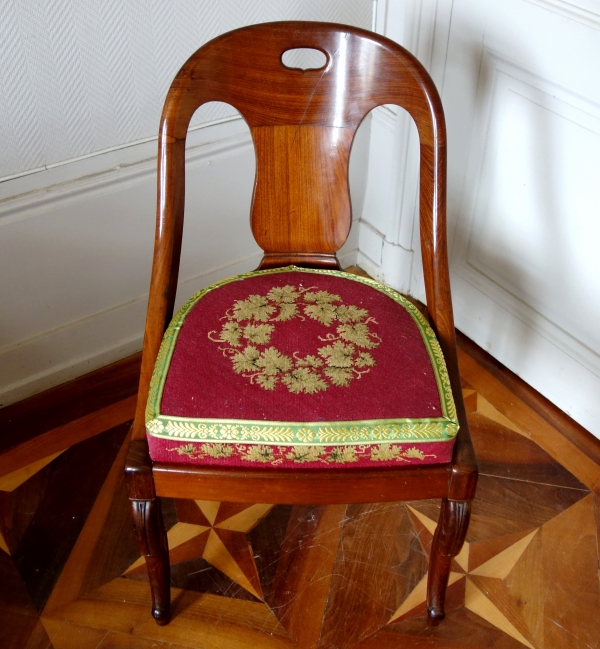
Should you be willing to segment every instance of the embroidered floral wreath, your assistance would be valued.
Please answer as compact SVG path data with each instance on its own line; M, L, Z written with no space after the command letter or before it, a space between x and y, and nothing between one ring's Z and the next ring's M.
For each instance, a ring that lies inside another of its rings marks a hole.
M225 355L231 358L234 371L246 377L266 390L273 390L278 383L286 385L290 392L313 394L327 389L331 385L345 387L349 385L352 379L368 372L376 364L368 349L376 348L381 342L380 337L369 329L369 323L377 324L374 318L370 317L367 310L353 305L344 305L340 296L323 291L314 291L315 287L304 288L288 285L273 288L265 295L250 295L247 299L236 301L224 316L225 323L219 334L214 330L207 335L213 342L226 344L221 349ZM306 317L315 320L328 327L335 327L335 333L331 332L318 340L329 343L318 348L315 355L300 356L296 351L291 357L283 354L274 347L269 345L272 333L279 322Z

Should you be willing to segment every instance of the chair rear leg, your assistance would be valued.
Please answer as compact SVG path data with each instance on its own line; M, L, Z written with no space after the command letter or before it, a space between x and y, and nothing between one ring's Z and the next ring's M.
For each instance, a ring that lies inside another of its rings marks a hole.
M459 553L463 545L468 528L471 509L471 501L460 501L443 499L439 521L434 537L430 557L427 590L427 607L430 618L435 621L440 621L445 617L444 605L452 558Z
M141 553L145 558L149 577L152 599L152 614L157 624L164 625L168 623L170 618L170 570L167 537L164 527L160 501L157 497L150 500L130 499L132 513L136 538Z

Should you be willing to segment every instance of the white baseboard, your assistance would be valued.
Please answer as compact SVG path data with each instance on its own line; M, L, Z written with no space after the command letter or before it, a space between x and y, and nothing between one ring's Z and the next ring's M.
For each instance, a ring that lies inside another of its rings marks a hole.
M141 351L148 295L145 294L126 303L50 331L5 351L0 357L4 373L18 379L7 384L3 384L0 396L0 408ZM178 305L203 287L229 276L245 272L257 266L262 256L260 252L247 258L202 273L198 276L180 281L178 291Z

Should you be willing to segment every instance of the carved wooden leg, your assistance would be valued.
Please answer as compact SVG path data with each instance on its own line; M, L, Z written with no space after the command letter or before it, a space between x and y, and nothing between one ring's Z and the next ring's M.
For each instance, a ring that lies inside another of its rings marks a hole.
M427 607L430 618L436 621L440 621L445 617L444 604L452 558L460 552L466 536L470 517L471 501L459 501L443 499L439 522L434 536L430 557L427 590Z
M158 498L148 500L130 499L136 537L141 553L145 558L148 572L153 604L152 613L158 625L166 625L169 621L170 595L170 570L167 538L164 527L160 502Z

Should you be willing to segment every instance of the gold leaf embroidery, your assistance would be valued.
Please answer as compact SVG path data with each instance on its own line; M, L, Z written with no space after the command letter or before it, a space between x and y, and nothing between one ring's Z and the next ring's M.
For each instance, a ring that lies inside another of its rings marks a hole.
M361 352L358 358L355 362L355 366L360 368L367 366L371 367L375 365L375 362L371 355L367 352Z
M294 447L290 453L286 454L286 458L292 460L297 463L312 462L319 461L325 451L324 447L314 446L309 446L305 447L301 446L302 447Z
M274 347L270 347L261 353L260 358L257 362L257 365L262 368L267 375L274 375L289 372L293 366L291 359L287 356L283 355Z
M323 324L328 326L332 324L336 317L336 308L332 305L328 303L322 303L318 304L305 306L304 313L311 318L316 320Z
M283 303L279 305L280 309L279 315L274 319L277 321L287 321L291 319L298 314L298 308L296 304Z
M427 457L431 457L436 458L435 454L426 455L419 449L412 447L404 451L403 451L401 446L397 446L388 444L382 444L371 449L370 457L372 461L388 461L392 460L403 461L408 461L408 459L416 459L423 460Z
M175 451L180 455L184 455L193 456L196 450L193 444L186 444L188 445L173 448L167 450L171 451Z
M389 444L383 444L372 448L370 457L372 461L388 461L396 459L400 459L404 461L402 457L401 450L402 450L400 446L393 446Z
M169 421L166 426L166 431L170 436L179 437L196 437L197 432L197 428L193 423L189 422L177 422Z
M355 463L362 459L368 459L374 462L407 462L409 458L423 460L428 457L436 458L435 454L426 455L416 447L412 447L403 451L401 446L397 445L383 444L373 447L368 445L327 447L323 446L277 446L255 445L250 446L233 444L207 443L201 444L198 449L192 443L166 450L170 452L175 452L193 459L211 458L221 460L230 459L237 455L241 460L258 463L278 465L285 459L298 464L311 463L326 463L347 464Z
M227 342L231 345L236 347L240 346L240 339L242 335L242 330L238 322L232 321L230 322L226 322L223 327L219 337L219 340L223 342Z
M230 445L216 443L216 444L205 443L201 445L201 452L213 458L218 458L218 459L231 457L233 453L234 448ZM194 446L190 444L189 446Z
M328 366L340 368L349 368L353 366L353 356L356 348L350 344L346 345L340 341L336 341L333 345L327 346L320 348L318 354L325 358Z
M279 423L207 423L202 421L169 419L166 415L159 419L150 420L147 425L150 434L160 437L171 438L190 438L202 441L218 440L230 443L237 441L252 441L258 443L283 443L293 445L299 443L308 443L314 440L323 445L335 445L349 443L367 443L371 441L426 440L439 441L452 439L457 431L457 424L445 421L412 422L364 425L352 425L347 422L340 422L328 425L315 425L311 427L298 424L283 425Z
M275 387L279 380L277 376L260 373L260 374L256 375L255 378L257 383L266 390L273 391Z
M303 359L299 357L296 357L297 365L302 366L306 366L316 368L320 367L324 364L320 359L315 356L308 355Z
M412 447L408 449L404 452L404 457L411 458L415 458L423 460L426 457L430 457L423 454L422 450L415 448L417 447Z
M249 447L245 455L242 455L242 459L248 461L266 463L273 461L273 451L271 447L258 445Z
M260 369L257 363L261 355L257 348L252 346L248 346L240 353L235 354L232 358L235 372L239 374Z
M363 323L358 323L354 324L343 324L338 327L337 331L341 338L352 343L354 343L360 347L369 349L377 347L378 343L373 341L370 336L370 332L368 326Z
M332 449L329 460L330 462L341 463L352 463L358 461L355 448L351 446L346 446L342 447L336 447Z
M270 340L270 336L274 328L272 325L265 324L255 325L249 324L244 328L243 333L244 338L245 338L252 343L259 345L268 343Z
M161 414L160 407L168 369L180 331L189 313L203 297L225 285L256 276L283 276L288 272L303 273L310 280L319 276L343 278L348 281L366 285L392 299L408 312L418 328L430 357L440 396L443 414L441 418L407 420L403 423L366 423L359 427L343 422L320 425L310 424L310 429L293 422L267 422L252 426L252 422L237 423L229 439L287 443L313 441L300 439L300 431L310 431L320 442L339 443L346 441L403 440L411 442L430 441L450 441L455 437L459 427L448 374L441 348L431 327L416 307L393 289L370 279L346 274L339 271L306 269L292 266L286 268L263 270L228 278L199 291L185 302L171 322L163 338L152 375L146 410L146 420L149 434L166 439L187 437L203 440L220 439L218 420L184 420ZM336 321L343 324L363 320L367 324L376 322L366 311L354 306L336 305ZM299 296L316 288L312 285L309 289L291 287L296 294L286 299L299 300ZM214 330L207 337L217 343L224 343ZM222 319L237 321L231 308ZM235 350L233 345L225 349L232 361ZM276 313L287 302L274 303ZM331 332L324 340L333 341L338 338ZM355 368L362 367L357 359L353 372L360 374ZM255 371L250 376L258 384L258 377ZM297 310L293 317L305 320ZM274 322L282 318L271 316L269 321ZM380 338L374 333L374 339L380 343Z
M287 385L289 390L293 393L298 394L303 392L309 394L313 394L319 391L326 390L328 386L326 382L315 372L307 368L300 367L283 376L282 382Z
M233 311L233 316L237 321L252 320L263 322L268 321L271 314L275 311L275 307L270 304L267 298L259 295L250 295L245 301L238 301L234 304Z
M328 304L328 303L341 301L341 297L335 294L331 294L326 291L318 291L316 292L307 292L304 296L305 302L313 302L319 304Z
M345 387L348 385L353 377L353 375L351 371L347 369L335 367L329 367L324 370L324 372L331 380L332 384Z
M278 303L292 304L297 300L300 294L294 286L288 285L281 287L275 287L271 289L267 295L268 299Z
M367 310L353 305L335 304L342 301L341 296L324 291L286 285L282 287L273 287L264 295L250 295L246 300L237 300L224 316L226 320L218 337L213 330L207 336L214 342L229 345L220 349L224 355L230 358L235 372L249 378L251 383L271 392L281 383L293 394L313 394L326 390L331 386L348 387L353 379L366 373L377 364L372 355L363 350L377 348L381 341L380 337L370 330L369 323L377 323L369 315ZM304 320L300 312L301 305L305 315L329 327L338 323L336 333L330 332L321 340L332 343L316 349L316 353L302 357L296 350L291 357L283 354L274 346L267 347L278 322L287 321L297 318Z
M352 305L348 307L344 305L341 305L336 308L336 312L337 318L340 322L344 323L353 322L358 322L368 317L368 313L366 309L362 309Z

